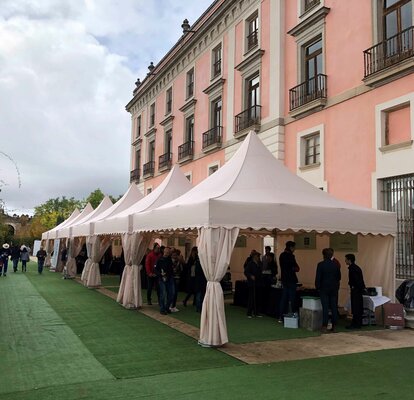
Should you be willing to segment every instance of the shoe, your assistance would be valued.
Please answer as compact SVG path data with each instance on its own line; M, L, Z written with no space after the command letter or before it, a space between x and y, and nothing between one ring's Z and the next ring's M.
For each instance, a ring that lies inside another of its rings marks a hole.
M247 315L247 319L248 317L249 319L253 318L252 315Z
M260 318L264 317L263 316L259 314L256 314L255 317Z
M330 333L330 331L326 328L328 327L324 326L321 328L321 333L324 334Z
M179 309L175 307L171 307L173 308L170 308L170 311L173 313L179 312Z
M162 315L166 315L169 314L165 311L160 311L160 314Z
M283 323L283 319L278 319L277 322L279 323Z

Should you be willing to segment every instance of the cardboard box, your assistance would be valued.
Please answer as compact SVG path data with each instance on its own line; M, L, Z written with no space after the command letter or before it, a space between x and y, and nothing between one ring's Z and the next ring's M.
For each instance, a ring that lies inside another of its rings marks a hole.
M286 315L284 315L284 328L290 328L297 329L299 326L299 320L298 316Z
M387 303L383 305L384 311L384 324L385 326L394 327L401 327L401 328L405 326L404 313L404 309L402 304L391 303Z

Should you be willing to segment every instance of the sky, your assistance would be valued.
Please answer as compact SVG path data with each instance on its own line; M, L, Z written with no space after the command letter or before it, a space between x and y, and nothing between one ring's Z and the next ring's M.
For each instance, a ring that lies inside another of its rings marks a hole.
M192 23L207 9L213 0L0 0L0 197L7 214L32 214L34 207L52 198L64 196L82 199L99 187L105 194L116 196L123 194L129 186L130 144L130 114L125 111L125 106L131 98L136 78L144 79L150 62L157 63L182 35L181 24L185 17Z

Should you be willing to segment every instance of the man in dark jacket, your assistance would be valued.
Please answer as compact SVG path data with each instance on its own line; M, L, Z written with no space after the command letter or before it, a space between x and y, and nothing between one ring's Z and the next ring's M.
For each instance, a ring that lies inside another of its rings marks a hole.
M349 274L349 284L351 291L351 303L352 321L350 325L346 326L347 329L360 329L362 325L363 305L363 293L365 289L365 285L361 268L355 264L355 254L346 254L345 257L345 261L348 266Z
M12 262L13 262L13 268L14 272L17 272L18 268L18 264L20 257L20 250L18 246L17 245L13 245L11 248L11 254L10 254Z
M39 249L36 254L38 265L38 273L40 274L42 273L45 260L47 254L46 253L42 246Z
M296 312L296 288L298 281L297 275L296 274L300 269L296 261L294 254L296 244L292 241L287 241L286 244L285 249L280 255L279 259L279 263L281 271L281 280L283 287L282 291L282 295L280 305L279 322L283 322L283 316L286 312L290 302L292 312Z
M341 277L341 273L335 262L332 260L333 254L330 248L326 248L322 250L323 261L319 262L317 266L315 281L315 286L317 290L319 290L323 313L322 333L327 333L328 331L327 327L328 321L329 309L331 310L332 316L332 332L335 332L335 328L337 324L338 317L337 306L339 286Z
M161 255L160 249L160 245L158 243L154 243L153 250L146 256L145 265L146 272L147 276L147 304L152 306L152 291L154 287L157 292L158 298L159 295L158 279L154 271L155 266L157 262Z
M244 270L244 275L246 276L248 284L248 307L247 314L248 318L252 318L254 316L260 317L257 310L257 292L261 284L262 273L260 263L259 253L256 252L251 254L250 259L247 264Z
M165 247L163 254L158 260L154 269L155 274L158 278L159 290L160 294L159 298L160 312L161 314L165 315L171 312L170 309L173 300L174 290L174 276L173 265L172 260L170 255L171 251L170 247Z

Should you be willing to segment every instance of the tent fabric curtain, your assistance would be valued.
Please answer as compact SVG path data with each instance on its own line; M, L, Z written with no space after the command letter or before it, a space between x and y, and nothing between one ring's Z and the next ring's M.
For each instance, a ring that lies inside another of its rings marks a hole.
M110 237L90 236L86 239L86 245L87 249L88 259L85 264L84 270L82 274L82 281L85 286L89 288L99 287L101 284L101 278L99 268L99 263L106 251L109 247L111 245L111 241Z
M220 282L224 276L228 268L232 252L239 233L239 228L207 228L203 227L198 230L198 249L201 265L207 281L207 288L202 309L200 327L200 335L199 344L206 346L221 346L228 342L227 328L225 319L224 298Z
M53 250L53 240L46 239L45 249L46 253L47 253L44 266L46 267L50 267L51 265L51 254Z
M66 265L66 269L68 276L72 278L76 276L77 269L76 262L75 258L78 256L82 249L85 239L84 237L80 237L78 238L71 238L69 239L68 250L68 257Z
M151 235L147 233L125 233L121 235L125 261L125 265L117 298L117 302L119 303L128 309L134 309L142 307L141 282L139 264L144 256L151 240Z

